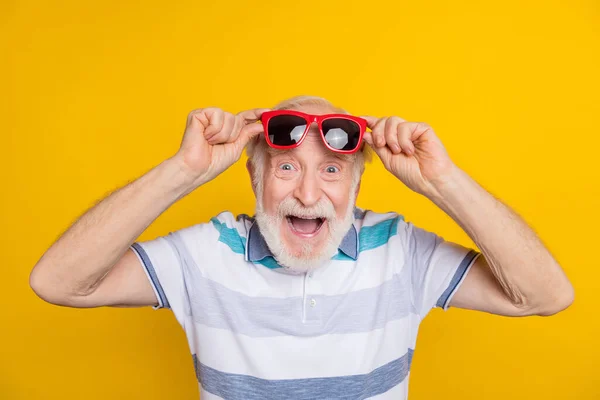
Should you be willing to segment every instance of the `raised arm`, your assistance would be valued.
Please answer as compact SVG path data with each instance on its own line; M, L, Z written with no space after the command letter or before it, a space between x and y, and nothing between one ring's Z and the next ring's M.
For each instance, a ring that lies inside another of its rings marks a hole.
M157 300L150 284L135 254L129 248L136 239L158 216L174 203L201 185L213 179L238 160L249 139L262 131L262 124L253 124L259 119L264 109L250 110L234 115L215 108L194 110L189 114L184 135L180 149L174 156L163 162L135 181L109 195L81 217L49 248L37 263L30 274L30 284L35 293L44 300L54 304L73 307L122 306L157 305Z
M427 197L456 221L481 250L483 257L478 257L456 293L449 302L451 306L488 312L506 316L551 315L563 310L571 304L574 297L573 287L559 265L534 232L522 219L507 206L495 198L452 162L440 140L427 124L405 121L397 117L383 118L365 117L372 132L365 135L365 139L374 149L387 169L412 190Z

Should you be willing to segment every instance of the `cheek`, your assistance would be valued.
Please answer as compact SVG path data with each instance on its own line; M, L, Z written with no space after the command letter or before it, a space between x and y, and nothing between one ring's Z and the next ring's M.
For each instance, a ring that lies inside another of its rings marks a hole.
M350 187L336 187L335 190L329 190L326 192L327 196L332 203L335 209L338 218L343 219L345 216L349 203L353 197L353 193L350 193Z
M272 212L276 212L281 201L287 197L293 192L293 188L291 184L286 182L283 182L275 177L265 177L263 189L263 206L266 211Z

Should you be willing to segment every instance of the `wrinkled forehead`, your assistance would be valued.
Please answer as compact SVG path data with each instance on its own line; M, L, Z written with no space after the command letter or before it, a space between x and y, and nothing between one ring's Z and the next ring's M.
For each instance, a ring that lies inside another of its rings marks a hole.
M303 104L292 107L287 107L282 109L304 112L308 114L319 115L336 113L340 113L347 114L344 110L333 107L335 106L330 106L323 104L313 104L309 103L307 104Z

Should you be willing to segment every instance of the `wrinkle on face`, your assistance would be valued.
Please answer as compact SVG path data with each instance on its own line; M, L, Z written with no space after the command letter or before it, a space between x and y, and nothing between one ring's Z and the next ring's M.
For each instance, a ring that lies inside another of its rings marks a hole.
M355 154L342 154L331 151L325 145L316 123L312 123L302 143L296 148L288 150L281 150L268 147L266 151L265 167L263 172L262 193L257 193L257 221L267 244L278 260L294 270L305 270L318 266L331 257L350 228L354 219L353 212L357 191L357 181L354 177L354 163L356 158ZM313 237L301 237L294 233L280 211L283 203L286 209L293 203L307 211L312 208L324 207L333 209L336 217L327 219L318 233ZM331 110L315 109L313 106L297 110L316 115L337 112ZM292 166L285 165L285 171L282 172L282 165L287 163Z

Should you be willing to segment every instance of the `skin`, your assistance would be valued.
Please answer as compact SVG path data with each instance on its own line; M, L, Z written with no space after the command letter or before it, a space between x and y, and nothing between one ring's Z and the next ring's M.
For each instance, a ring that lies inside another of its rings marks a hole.
M136 257L129 247L156 218L174 203L203 184L213 179L238 160L251 137L262 133L262 125L255 123L266 109L253 109L234 115L215 108L205 108L190 112L181 146L177 153L138 179L108 196L78 219L46 252L35 266L30 276L30 285L41 298L54 304L73 307L157 305L157 301L152 288ZM365 141L373 148L387 170L406 186L429 199L457 222L482 252L451 301L451 306L509 316L552 315L568 307L574 300L573 287L557 262L531 228L512 210L485 190L454 163L431 127L423 123L405 121L398 117L381 118L366 116L371 133L365 134ZM272 212L285 196L293 196L308 206L323 196L331 200L338 215L345 210L343 194L347 194L349 189L348 167L341 164L342 178L332 178L323 170L336 161L319 147L319 141L312 132L307 141L297 150L283 157L270 159L265 178L265 205ZM296 171L283 173L277 168L287 161L297 166ZM282 239L291 247L296 238L287 230ZM306 107L305 111L315 114L326 113L331 110Z
M273 215L277 212L280 202L288 197L293 197L307 208L314 207L317 202L322 199L329 200L333 205L338 219L342 221L348 208L352 183L352 160L329 150L325 146L316 124L312 123L307 136L299 147L289 150L270 153L266 156L263 178L263 206L268 214ZM307 243L313 245L313 251L318 252L323 249L325 241L329 232L329 222L326 220L316 234L308 235L297 232L285 218L280 227L283 243L290 252L297 256L301 255L302 246ZM314 106L304 106L297 110L303 112L317 115L336 112L335 110Z
M450 306L487 312L507 316L552 315L567 308L574 301L573 287L557 262L531 228L511 209L489 193L463 171L452 161L441 142L431 127L424 123L410 122L398 117L380 118L367 116L368 126L373 131L364 138L373 148L389 172L412 190L425 196L455 220L482 251L483 257L478 257L463 283L450 301Z

